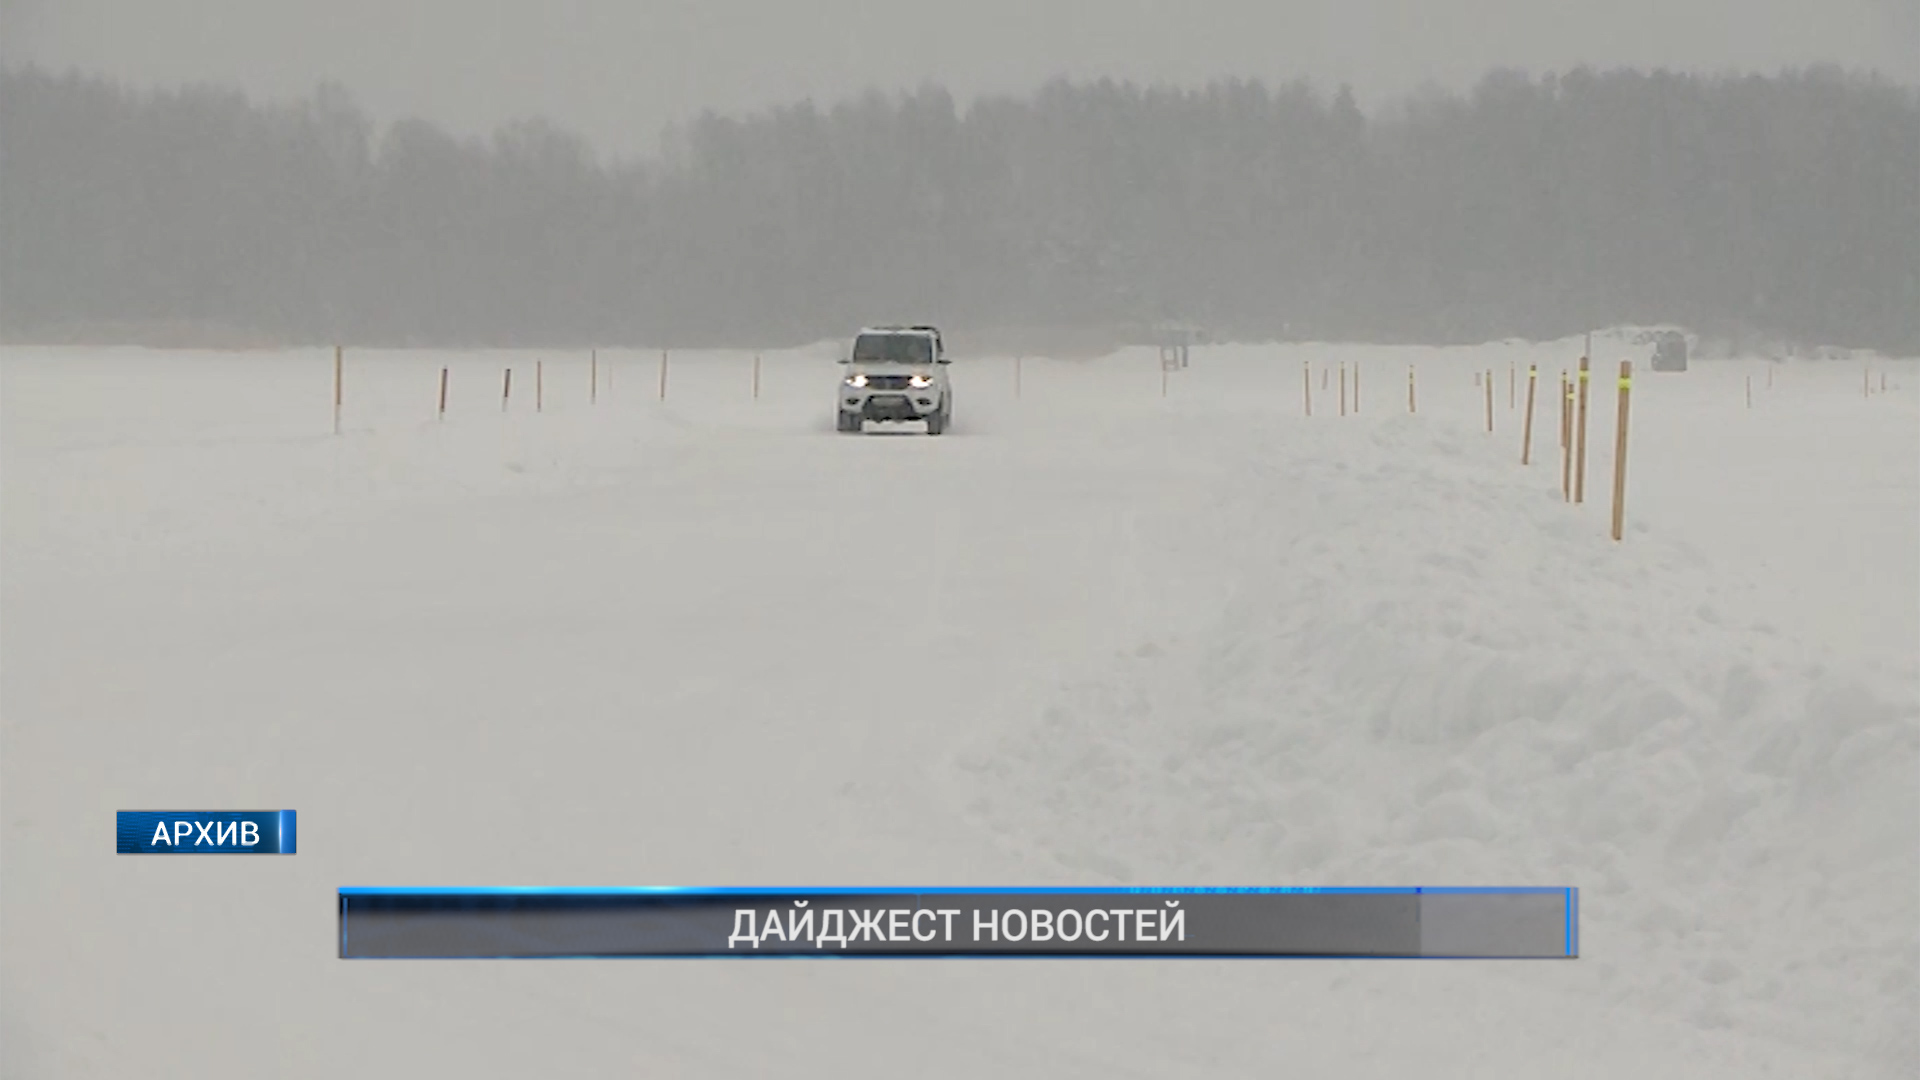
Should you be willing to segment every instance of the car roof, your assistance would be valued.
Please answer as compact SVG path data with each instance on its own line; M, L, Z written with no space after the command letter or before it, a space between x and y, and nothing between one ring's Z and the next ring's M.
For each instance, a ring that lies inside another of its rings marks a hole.
M939 331L935 327L923 325L875 325L861 328L859 334L915 334L939 337Z

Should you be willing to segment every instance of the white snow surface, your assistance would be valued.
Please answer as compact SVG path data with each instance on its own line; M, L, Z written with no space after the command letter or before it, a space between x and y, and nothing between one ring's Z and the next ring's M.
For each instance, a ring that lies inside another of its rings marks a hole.
M596 404L585 353L347 352L342 433L332 433L332 351L251 354L0 349L0 1074L7 1077L688 1076L1912 1077L1920 1069L1920 367L1911 361L1715 362L1634 379L1625 542L1608 538L1617 359L1646 353L1623 336L1598 340L1585 503L1560 497L1554 387L1580 342L1427 349L1321 345L1202 347L1164 383L1153 349L1062 362L1004 357L958 359L950 435L834 434L830 348L766 354L755 400L749 353L673 353L662 402L658 353L601 350ZM333 890L346 885L649 885L1577 885L1584 955L1572 962L792 961L341 962ZM300 854L278 859L116 858L107 828L117 808L297 808ZM1542 373L1530 467L1507 381L1533 361ZM1360 409L1344 417L1320 373L1343 363L1361 375ZM433 417L440 367L452 369L449 415ZM1492 435L1475 371L1494 372ZM1303 363L1311 365L1315 416L1302 416Z

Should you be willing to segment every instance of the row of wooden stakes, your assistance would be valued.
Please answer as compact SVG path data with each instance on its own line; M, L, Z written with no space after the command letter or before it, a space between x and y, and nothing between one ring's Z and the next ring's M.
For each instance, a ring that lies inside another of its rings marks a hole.
M340 434L344 397L344 348L336 346L334 356L333 406L334 414L334 434ZM596 349L589 352L589 404L597 404L601 382L601 372ZM444 366L439 370L436 416L443 420L447 409L450 369ZM670 352L664 349L660 354L658 370L658 399L667 400ZM544 411L544 362L536 359L534 393L535 411ZM511 398L513 368L503 368L501 386L501 410L508 410ZM751 373L751 396L756 399L760 396L761 374L761 356L754 354ZM606 386L610 392L614 381L614 368L610 365L606 371Z
M1338 362L1337 367L1322 368L1321 390L1327 391L1334 372L1338 371L1338 415L1345 416L1349 410L1348 388L1349 384L1347 363L1343 360ZM1303 403L1305 415L1309 417L1313 416L1313 386L1311 361L1303 361ZM1352 412L1360 412L1360 367L1356 361L1352 371ZM1414 369L1409 366L1408 405L1409 412L1415 411Z
M1575 505L1585 502L1586 460L1590 358L1582 356L1574 375L1563 369L1559 377L1561 476L1564 500ZM1623 539L1628 420L1633 362L1622 360L1619 368L1616 419L1611 536L1616 541ZM1538 378L1538 365L1528 364L1526 400L1522 429L1521 465L1530 465ZM1321 390L1326 391L1336 370L1338 377L1338 415L1349 414L1349 370L1344 360L1335 367L1322 368ZM1493 369L1475 372L1475 381L1484 391L1486 432L1494 433L1495 401L1495 379ZM1311 362L1303 364L1303 405L1306 416L1313 416L1313 384ZM1417 369L1408 365L1407 412L1417 413ZM1351 396L1352 412L1360 412L1360 366L1356 363L1352 369ZM1509 409L1518 405L1518 364L1509 367Z

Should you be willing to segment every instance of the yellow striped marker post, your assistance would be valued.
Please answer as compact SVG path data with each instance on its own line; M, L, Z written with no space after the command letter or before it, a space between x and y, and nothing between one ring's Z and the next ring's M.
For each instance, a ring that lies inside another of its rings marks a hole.
M1586 442L1590 378L1588 357L1583 356L1579 364L1577 414L1575 426L1575 454L1573 500L1577 504L1584 503L1584 482L1586 471Z
M1522 462L1523 466L1530 464L1531 431L1533 424L1537 378L1537 369L1535 365L1529 364L1526 403L1526 411L1523 418L1523 443Z
M1572 419L1575 394L1572 381L1564 369L1561 373L1561 435L1563 500L1572 502Z
M1611 535L1613 540L1619 541L1623 538L1625 481L1626 473L1628 421L1632 366L1631 361L1622 360L1620 366L1618 385L1617 419L1614 464Z

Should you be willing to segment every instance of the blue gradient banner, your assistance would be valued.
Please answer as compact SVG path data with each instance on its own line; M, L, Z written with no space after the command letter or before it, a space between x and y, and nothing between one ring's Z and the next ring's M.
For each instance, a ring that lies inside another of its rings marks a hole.
M1577 891L1570 888L894 888L792 889L633 887L621 888L343 888L339 890L340 957L360 959L839 957L1238 958L1572 959L1577 957Z
M117 854L296 854L296 812L290 810L229 811L173 810L165 811L117 811Z

